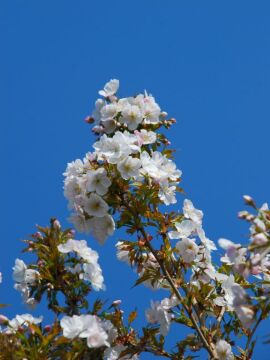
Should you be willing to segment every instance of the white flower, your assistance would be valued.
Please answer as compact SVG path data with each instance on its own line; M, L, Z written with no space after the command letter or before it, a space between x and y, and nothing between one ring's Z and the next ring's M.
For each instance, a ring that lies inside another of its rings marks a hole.
M125 346L120 344L110 348L107 348L104 353L104 360L118 360L121 353L122 352L128 348ZM128 355L127 355L120 358L122 360L137 360L139 359L137 355L132 355L134 356Z
M18 282L19 283L24 282L25 277L25 273L27 269L27 267L23 260L19 259L16 259L15 262L15 266L13 268L13 277L14 281Z
M242 305L235 307L235 311L239 319L245 328L246 327L250 327L254 319L254 311L247 305Z
M132 177L137 177L139 174L139 170L141 166L141 162L140 160L136 158L131 158L133 157L129 156L128 157L121 161L117 164L117 168L119 171L123 179L127 180Z
M101 112L100 114L102 108L106 105L106 103L104 99L97 99L95 103L95 108L93 112L92 111L92 116L95 120L96 124L99 124L101 116Z
M84 205L84 208L88 215L98 217L102 217L106 215L108 211L109 208L107 203L98 195L94 193L91 193L88 199L86 199L86 201Z
M68 219L75 227L79 232L86 233L86 234L90 233L90 219L85 219L85 216L81 213L73 213Z
M115 79L111 79L110 81L105 84L104 89L99 91L99 93L101 96L108 97L113 96L117 91L119 87L119 80Z
M7 330L6 328L6 333L11 333L15 331L20 327L23 326L27 327L30 324L36 324L36 325L42 322L43 320L43 316L41 316L37 318L34 317L30 314L22 314L20 315L16 315L16 317L9 321L8 326Z
M123 242L122 241L118 241L115 246L116 246L117 250L117 257L120 261L127 262L125 263L130 264L129 255L129 251L124 249L123 247L125 246Z
M89 220L90 226L90 230L95 239L101 244L103 244L107 238L109 236L113 234L115 230L115 224L113 219L111 215L107 214L105 216L101 217L94 217Z
M33 269L28 269L26 265L23 261L24 260L16 259L15 261L15 265L13 268L13 277L14 281L18 283L33 284L37 279L39 275L39 272Z
M108 342L108 335L104 329L100 320L96 316L92 315L73 315L72 317L64 316L60 322L60 324L63 330L63 336L67 338L72 339L76 337L86 338L88 347L93 348L104 346L111 346Z
M105 169L104 168L100 168L96 170L92 170L88 172L87 171L87 175L86 190L89 192L95 192L100 195L102 196L106 194L110 185L111 185L111 180L107 177L107 173Z
M175 163L171 160L168 159L158 151L153 152L151 157L145 150L141 154L141 158L143 170L142 172L147 174L158 182L165 181L169 179L176 182L181 175L181 171L177 169Z
M169 238L172 239L179 239L186 238L192 234L196 228L196 227L192 221L188 220L183 220L181 223L177 222L174 224L176 229L176 231L170 231L168 234Z
M157 138L156 133L152 131L148 131L144 129L143 129L139 131L137 130L135 130L134 133L136 135L138 142L139 146L155 143Z
M221 339L221 340L218 341L216 345L216 349L218 357L219 360L233 360L234 358L233 351L232 353L231 345L227 342L226 341Z
M59 252L63 253L76 252L81 258L90 263L97 263L98 259L98 253L87 246L87 242L84 240L79 240L69 239L66 243L58 245L58 248Z
M170 186L168 182L169 181L165 181L160 183L160 187L158 195L161 201L163 201L165 205L175 204L177 202L175 194L176 188L176 186Z
M125 142L123 136L116 135L115 134L113 138L108 138L106 134L100 138L100 140L96 142L93 146L96 151L99 160L103 160L104 157L108 162L112 164L116 164L121 160L129 155L132 151L128 144ZM122 140L122 142L120 141L118 140Z
M151 301L151 308L146 310L146 317L148 322L153 324L155 323L159 323L160 325L160 331L161 335L166 336L169 330L170 325L172 316L167 310L168 310L168 308L158 301L156 302Z
M176 247L177 250L180 255L185 263L190 263L194 261L199 251L199 248L194 239L184 238L181 241L177 242Z
M72 162L67 164L67 166L66 171L62 174L67 177L75 176L82 174L84 170L84 166L83 162L79 159L76 160Z
M129 130L132 130L130 131L137 129L138 125L142 122L143 119L141 111L139 107L135 105L128 104L122 109L121 113L120 122L126 124Z
M83 269L84 273L80 276L85 280L90 281L95 291L99 291L100 289L105 290L104 279L103 274L102 276L102 271L98 263L86 263L88 264L83 264Z
M143 110L144 122L147 123L158 123L159 121L160 112L160 108L158 104L155 101L154 97L152 96L145 96L143 99Z
M221 287L224 293L222 297L221 296L214 299L215 304L221 306L227 306L229 311L233 311L233 304L234 296L232 288L236 285L234 277L232 274L229 276L222 274L217 273L216 275L216 279L221 282Z
M196 224L199 225L201 225L203 216L203 212L202 211L195 208L190 200L186 199L184 201L183 211L185 218L190 219Z
M72 339L78 336L82 332L84 328L84 324L83 319L84 319L84 315L79 315L81 316L75 315L71 316L73 317L65 316L61 319L60 324L63 330L63 336L67 338Z
M113 120L116 116L118 112L118 107L116 103L110 103L112 104L107 104L104 106L102 108L100 112L101 118L102 123Z
M219 246L226 250L226 254L220 259L223 263L225 263L229 265L237 265L243 263L245 263L245 255L247 251L247 249L246 248L242 248L240 244L236 244L229 240L225 239L219 239L218 242Z

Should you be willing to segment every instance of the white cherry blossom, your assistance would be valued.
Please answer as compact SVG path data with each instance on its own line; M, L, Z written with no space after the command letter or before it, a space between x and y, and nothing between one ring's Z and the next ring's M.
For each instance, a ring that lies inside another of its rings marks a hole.
M187 219L191 219L195 224L200 225L201 225L203 216L203 212L200 210L196 209L191 201L187 199L184 200L183 211L184 215Z
M183 238L181 241L177 242L176 247L177 250L180 255L185 263L190 263L194 261L199 251L199 247L198 246L195 242L195 239Z
M111 215L107 214L105 216L101 217L94 217L89 220L90 230L91 233L98 242L102 245L108 237L109 236L113 234L115 230L115 223Z
M95 193L91 193L89 197L90 198L87 198L84 204L84 208L88 215L98 217L104 217L107 213L109 208L107 203L98 195Z
M222 339L218 341L216 345L216 349L218 357L219 360L233 360L234 358L234 357L231 346L229 343Z
M91 170L87 173L86 190L89 192L96 192L97 194L102 196L106 194L111 184L111 180L108 178L106 170L103 168L99 168L96 170Z
M141 167L141 163L140 159L134 158L130 156L128 156L117 164L117 168L121 175L123 179L127 180L131 178L131 177L135 177L135 178L139 176L139 170Z
M119 80L115 79L111 79L110 81L105 84L104 89L99 91L99 95L106 97L109 97L115 95L115 94L118 90L119 86Z

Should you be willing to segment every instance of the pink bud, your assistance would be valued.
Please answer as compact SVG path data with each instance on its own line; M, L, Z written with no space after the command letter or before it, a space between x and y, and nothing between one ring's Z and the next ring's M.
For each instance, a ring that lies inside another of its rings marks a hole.
M45 333L46 332L50 332L51 330L51 325L46 325L44 328Z
M32 237L36 238L41 239L43 238L42 234L39 232L37 232L33 234Z

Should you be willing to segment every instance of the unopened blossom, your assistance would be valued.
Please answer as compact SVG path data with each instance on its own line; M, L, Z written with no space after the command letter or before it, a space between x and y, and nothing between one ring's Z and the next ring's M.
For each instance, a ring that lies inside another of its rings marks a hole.
M98 217L102 217L106 215L108 211L109 208L107 203L98 195L95 193L91 193L89 197L89 198L86 199L84 204L84 208L88 215Z
M177 250L181 257L184 262L189 264L190 263L194 261L199 251L199 247L198 246L195 242L195 239L183 238L181 241L177 242L176 247Z
M233 360L234 358L234 357L231 346L229 343L222 339L218 341L216 345L216 349L218 357L219 360Z
M99 91L99 95L106 97L109 97L115 95L119 87L119 80L115 79L111 79L110 81L105 84L104 89Z
M123 179L127 180L131 178L131 177L135 177L135 178L139 176L139 170L141 167L141 162L139 159L128 156L117 164L117 168L121 175Z
M104 168L100 168L96 170L90 170L87 174L86 190L89 192L96 192L97 194L102 196L106 194L110 185L111 185L111 180L108 178L106 170Z

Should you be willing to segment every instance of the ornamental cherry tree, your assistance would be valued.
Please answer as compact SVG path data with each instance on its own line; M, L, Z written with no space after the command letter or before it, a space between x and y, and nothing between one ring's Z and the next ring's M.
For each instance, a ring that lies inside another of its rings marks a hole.
M152 95L146 93L123 98L117 96L120 81L113 79L99 93L93 113L86 118L97 138L92 150L82 160L78 159L68 164L64 176L64 193L71 211L69 219L77 231L85 234L106 247L106 240L115 241L116 253L119 260L124 262L137 273L136 285L165 290L166 295L162 301L149 300L149 308L137 310L145 313L145 325L140 329L135 329L133 323L137 315L135 310L125 317L121 308L121 301L115 301L108 305L95 298L94 292L106 290L97 252L89 247L87 240L75 240L75 230L62 228L58 219L51 219L49 226L40 228L25 243L24 252L31 252L35 258L29 265L17 258L13 268L14 288L21 293L24 304L31 310L43 299L55 316L53 323L47 325L42 316L36 318L29 313L17 315L12 319L0 314L0 359L103 359L112 360L143 359L144 353L173 360L199 358L217 360L251 360L256 342L256 331L260 323L268 317L270 309L270 212L266 203L259 207L251 197L243 196L251 211L241 211L238 216L249 223L250 241L245 245L221 238L217 244L224 250L223 256L213 263L212 256L218 246L207 237L203 229L203 212L195 208L190 200L184 199L180 211L170 211L169 205L177 203L176 194L184 192L180 186L182 173L173 161L173 151L166 134L176 121L162 111ZM166 342L172 322L179 327L176 344L170 349ZM116 229L125 228L126 238L118 242ZM182 332L184 326L188 331Z

